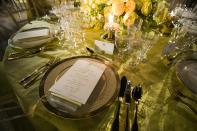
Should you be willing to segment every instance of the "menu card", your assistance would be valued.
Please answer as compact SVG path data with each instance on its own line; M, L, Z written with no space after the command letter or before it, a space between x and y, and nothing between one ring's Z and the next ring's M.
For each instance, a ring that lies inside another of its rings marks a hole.
M106 65L92 61L84 60L77 60L73 66L64 74L62 76L50 89L49 91L50 91L57 96L58 96L72 103L78 104L78 105L86 103L88 99L95 87L103 73L105 71Z

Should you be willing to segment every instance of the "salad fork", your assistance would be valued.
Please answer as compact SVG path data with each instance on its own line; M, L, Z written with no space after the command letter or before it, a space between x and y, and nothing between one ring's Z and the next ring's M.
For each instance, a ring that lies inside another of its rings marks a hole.
M61 59L58 58L53 58L48 61L50 62L48 62L44 65L36 69L31 73L25 77L20 80L19 83L21 85L25 88L27 88L33 84L37 79L40 75L46 72L46 70L48 70L50 66L56 63Z

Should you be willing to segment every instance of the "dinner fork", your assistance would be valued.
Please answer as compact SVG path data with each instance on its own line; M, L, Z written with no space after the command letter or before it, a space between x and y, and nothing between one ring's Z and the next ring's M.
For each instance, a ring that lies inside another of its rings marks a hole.
M37 73L45 67L51 64L53 64L51 63L55 60L51 59L49 59L51 60L42 66L36 69L31 73L27 76L18 82L21 84L26 81L31 77Z
M56 63L61 59L59 58L55 57L57 58L53 58L48 62L44 65L36 69L31 73L27 76L23 78L19 81L19 84L23 86L25 88L27 88L33 84L37 79L40 75L46 72L46 70L48 70L50 66Z

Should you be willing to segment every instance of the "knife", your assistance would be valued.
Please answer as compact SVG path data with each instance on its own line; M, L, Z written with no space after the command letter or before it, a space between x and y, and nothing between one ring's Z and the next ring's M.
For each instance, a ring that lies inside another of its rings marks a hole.
M92 49L88 47L86 47L86 50L91 54L89 55L99 57L108 61L112 61L113 60L109 58L104 56L97 53Z
M19 32L22 32L32 31L36 30L49 29L49 27L33 27L35 28L24 29Z
M139 99L141 99L142 95L142 86L140 85L136 86L135 86L132 91L132 96L135 101L136 104L135 109L136 107L135 112L134 121L132 127L132 131L138 131L138 127L137 116L138 109Z
M125 131L130 131L130 124L129 113L131 101L131 83L132 82L128 81L127 86L125 92L125 96L126 110L126 118L125 127Z
M120 108L123 101L123 96L124 98L125 91L127 84L127 79L124 75L121 79L121 83L120 87L119 96L118 95L119 99L117 113L115 117L115 119L112 125L111 131L119 131L119 120Z

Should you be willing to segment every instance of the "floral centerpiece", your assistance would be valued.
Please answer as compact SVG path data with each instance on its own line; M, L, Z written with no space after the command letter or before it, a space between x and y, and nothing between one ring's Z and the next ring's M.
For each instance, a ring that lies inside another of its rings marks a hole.
M148 31L154 29L159 29L160 32L165 33L169 33L171 29L171 18L169 14L168 6L167 2L164 1L166 0L82 0L81 10L84 14L90 18L90 22L91 27L96 28L107 28L115 26L115 30L120 29L118 30L122 31L129 28L134 25L135 21L140 19L143 21L141 30L142 29L144 31ZM112 18L113 16L113 22L110 22ZM110 26L109 23L111 24Z
M81 5L81 10L84 15L84 18L87 25L86 26L93 28L95 28L99 29L103 28L105 22L104 17L104 9L108 4L107 0L83 0Z

